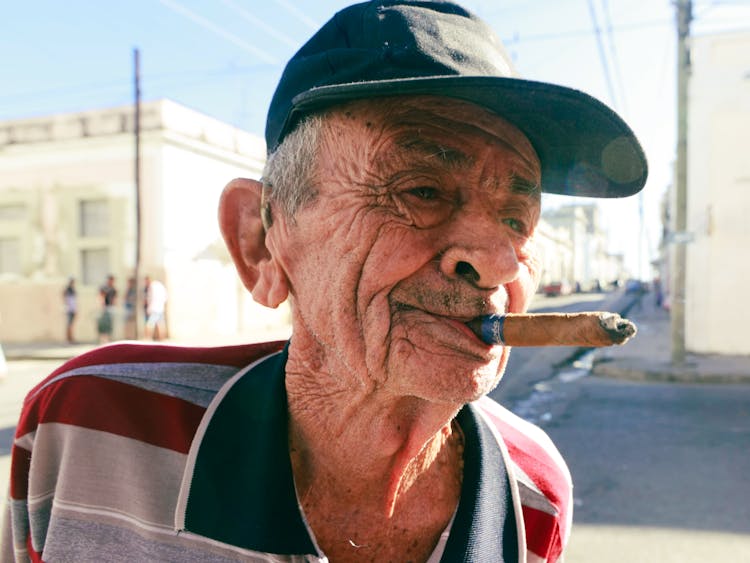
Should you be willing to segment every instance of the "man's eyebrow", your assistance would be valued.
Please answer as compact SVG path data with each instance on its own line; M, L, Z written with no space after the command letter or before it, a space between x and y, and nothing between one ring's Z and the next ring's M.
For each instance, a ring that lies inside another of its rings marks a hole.
M473 160L470 156L463 152L454 148L448 147L432 141L414 137L406 137L398 140L396 144L398 148L415 153L419 156L429 158L436 158L442 162L452 167L459 167L471 164Z
M398 148L409 152L419 157L430 159L435 158L452 168L459 168L471 165L474 161L473 157L466 153L457 149L445 146L434 141L417 137L408 136L397 140L396 144ZM541 185L537 182L526 178L516 173L512 173L508 185L509 190L513 193L520 195L526 195L536 197L541 197Z
M539 196L541 193L541 187L539 183L527 179L514 173L511 176L509 186L510 191L517 194Z

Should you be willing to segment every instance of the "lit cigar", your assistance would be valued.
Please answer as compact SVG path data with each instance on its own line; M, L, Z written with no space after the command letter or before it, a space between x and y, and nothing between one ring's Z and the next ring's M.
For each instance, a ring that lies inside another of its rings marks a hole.
M636 326L630 321L610 312L582 312L578 313L554 313L487 315L474 319L467 324L476 335L487 344L499 344L511 346L560 346L599 347L623 344L636 333Z

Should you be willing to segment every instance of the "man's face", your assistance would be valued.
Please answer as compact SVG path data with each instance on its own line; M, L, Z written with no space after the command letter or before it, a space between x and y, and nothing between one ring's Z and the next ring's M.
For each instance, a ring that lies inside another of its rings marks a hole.
M540 212L540 166L528 140L514 126L471 104L434 98L406 98L395 101L351 104L333 114L323 141L315 182L316 200L299 211L274 244L289 281L293 298L295 338L308 334L314 364L366 391L378 390L398 396L414 396L437 402L466 403L490 391L499 380L507 360L508 348L484 345L464 324L472 318L491 312L523 312L527 307L538 282L538 264L531 243Z

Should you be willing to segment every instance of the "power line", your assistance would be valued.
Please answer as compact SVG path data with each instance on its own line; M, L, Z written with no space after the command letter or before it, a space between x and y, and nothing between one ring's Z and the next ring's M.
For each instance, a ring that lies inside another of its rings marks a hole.
M503 39L503 45L510 46L525 42L531 42L553 40L589 36L593 33L591 28L582 29L551 33L524 35L516 34L511 38ZM671 27L672 20L661 19L659 20L651 20L629 24L625 24L613 27L612 29L620 32L625 31L636 31L651 27Z
M285 9L289 13L294 16L300 21L312 30L316 30L320 27L320 23L312 19L303 12L286 0L274 0L275 3Z
M598 48L599 56L602 67L605 80L612 104L617 109L618 107L618 100L611 78L608 61L606 57L602 40L601 33L596 14L593 2L593 0L588 0L588 4L595 36Z
M620 68L619 58L617 54L616 43L611 19L609 11L609 7L608 0L602 0L603 14L605 22L605 30L608 36L608 41L610 49L610 56L614 70L615 83L621 104L621 110L623 115L627 116L628 112L626 96Z
M278 64L279 62L275 57L266 51L255 46L245 41L218 25L183 6L174 0L160 0L158 1L168 8L227 40L240 48L249 52L265 62L273 64Z
M222 0L224 4L239 13L242 18L265 31L266 33L291 47L296 48L299 46L299 41L293 39L254 15L242 7L237 5L233 0Z
M58 99L65 96L74 95L80 99L87 99L109 94L113 94L125 96L129 85L125 77L121 80L117 81L97 83L82 83L66 85L42 90L15 92L11 94L6 93L0 96L0 101L4 105L17 104L21 102L32 102L36 103L49 99ZM249 66L235 66L218 69L199 69L152 74L142 74L143 81L148 83L148 89L159 83L162 88L175 87L182 87L203 81L207 78L212 77L232 76L244 74L251 74L275 68L267 65L251 65Z
M14 102L18 100L29 101L35 101L49 97L56 97L70 94L81 95L82 91L86 95L92 95L98 93L110 91L114 92L119 91L123 91L128 88L127 79L123 78L123 81L100 83L89 83L70 85L42 90L17 92L12 94L4 94L0 96L0 101Z
M748 5L747 0L712 0L708 2L709 7L722 6L730 6L747 7Z

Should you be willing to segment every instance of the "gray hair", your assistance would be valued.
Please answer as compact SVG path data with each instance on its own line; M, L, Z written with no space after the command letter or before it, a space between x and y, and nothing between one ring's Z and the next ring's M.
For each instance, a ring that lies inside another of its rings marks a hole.
M289 134L268 158L263 171L263 186L268 195L269 201L274 202L286 216L293 221L297 211L315 199L317 193L316 168L318 154L325 118L320 115L313 115L307 117Z

